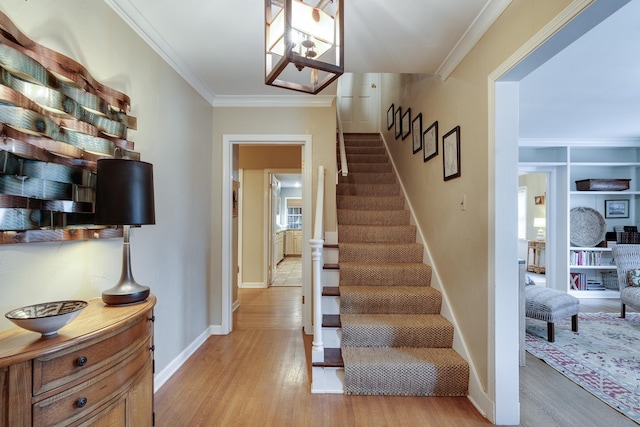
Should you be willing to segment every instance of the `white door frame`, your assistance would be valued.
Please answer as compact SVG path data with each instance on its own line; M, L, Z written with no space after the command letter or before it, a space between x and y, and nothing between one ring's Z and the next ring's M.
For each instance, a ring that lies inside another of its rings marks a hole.
M232 213L231 199L233 173L232 150L233 145L301 145L303 162L301 170L302 178L303 215L302 234L304 244L302 250L302 293L304 304L302 304L302 320L305 333L312 333L311 308L311 279L310 248L307 243L311 239L312 197L312 136L307 134L297 135L276 135L266 134L260 135L224 134L223 138L222 157L222 230L221 315L221 334L228 334L233 330L232 311L232 267L231 262L232 242L231 237Z

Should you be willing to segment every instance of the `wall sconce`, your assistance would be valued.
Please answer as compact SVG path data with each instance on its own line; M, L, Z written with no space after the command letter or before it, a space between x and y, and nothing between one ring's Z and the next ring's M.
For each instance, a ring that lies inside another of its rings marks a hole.
M145 224L155 224L153 177L152 164L135 160L119 159L100 159L97 163L97 171L95 217L95 224L102 225L123 226L123 249L121 278L115 286L102 292L102 298L105 303L111 305L129 304L145 300L149 296L150 288L139 284L134 280L131 269L130 254L130 226L139 226Z
M312 94L318 93L344 73L343 26L343 0L321 0L315 7L300 0L265 0L265 84Z
M534 220L533 226L537 228L538 228L536 239L539 241L544 241L545 239L545 232L544 228L546 227L546 218L536 217Z

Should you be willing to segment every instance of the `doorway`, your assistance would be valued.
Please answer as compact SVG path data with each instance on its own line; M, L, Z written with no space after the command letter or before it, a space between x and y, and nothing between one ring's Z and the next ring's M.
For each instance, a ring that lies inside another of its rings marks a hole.
M526 278L537 285L554 287L555 281L547 279L554 276L554 262L549 262L556 257L549 257L549 251L554 252L555 244L554 234L550 232L555 229L554 217L548 214L553 204L554 196L553 188L549 185L553 172L537 168L527 168L521 167L519 171L518 182L518 258L526 260Z
M234 147L244 145L272 146L289 145L301 145L303 163L301 171L302 182L303 208L307 213L312 211L311 199L312 187L312 136L307 134L299 135L236 135L228 134L223 136L222 183L222 227L221 234L222 250L221 273L222 280L220 296L212 295L212 306L216 306L215 299L220 298L221 302L221 321L220 334L229 334L233 329L233 302L232 275L236 273L236 267L232 265L232 201L232 180L237 167L237 152L234 158ZM311 309L310 305L311 297L311 275L310 250L309 245L303 244L301 249L302 269L302 322L305 333L312 333ZM302 242L308 242L311 238L311 226L310 221L303 220L301 235ZM265 254L269 252L265 247Z
M270 265L268 285L278 287L300 287L302 283L302 261L301 257L303 213L302 182L302 175L298 173L275 171L269 171L270 213L270 246L271 254L269 255Z

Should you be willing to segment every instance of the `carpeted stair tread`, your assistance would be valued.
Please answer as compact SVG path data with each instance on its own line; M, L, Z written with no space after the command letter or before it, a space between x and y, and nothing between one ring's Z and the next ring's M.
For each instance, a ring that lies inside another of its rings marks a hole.
M365 210L403 210L405 205L404 196L388 196L384 197L366 196L342 195L337 195L336 200L338 209Z
M344 388L345 394L356 395L394 395L417 396L467 396L468 390L469 366L453 349L429 348L352 348L342 348L342 356L345 366L345 383Z
M451 347L453 342L453 324L439 314L340 314L340 318L342 333L342 347L425 347L442 348Z
M416 227L412 225L393 225L389 226L369 225L338 225L338 235L339 243L363 242L374 243L396 243L405 242L403 243L415 242L416 238Z
M442 296L439 291L428 286L353 286L343 285L338 287L340 299L340 314L349 314L366 313L373 314L439 314L441 309Z
M353 209L338 209L337 216L338 224L371 225L400 225L409 224L410 220L410 212L407 210L395 210L397 209L383 210Z
M343 262L339 264L340 275L339 280L340 286L391 286L395 285L402 286L430 286L431 281L432 269L429 265L422 263L389 263L383 264L356 262Z
M345 152L347 155L356 154L367 154L382 155L386 155L386 150L384 146L358 145L354 146L345 144ZM337 151L338 156L340 151L338 146Z
M349 173L384 173L393 172L393 169L391 163L361 163L349 162L348 167Z
M344 183L336 185L336 195L349 195L372 196L400 196L400 187L398 183L386 184L361 184Z
M338 259L339 264L343 262L387 263L400 263L404 262L411 263L417 263L422 262L424 249L422 245L417 243L340 243Z
M396 179L395 174L391 173L376 173L362 172L358 173L350 171L347 176L339 175L338 180L339 184L349 184L347 183L356 184L362 183L369 184L391 184L396 183Z
M355 139L345 138L345 147L359 147L357 146L364 147L385 147L381 140L361 139Z
M388 156L385 153L384 155L380 154L346 154L348 164L353 163L373 163L388 164L389 160Z

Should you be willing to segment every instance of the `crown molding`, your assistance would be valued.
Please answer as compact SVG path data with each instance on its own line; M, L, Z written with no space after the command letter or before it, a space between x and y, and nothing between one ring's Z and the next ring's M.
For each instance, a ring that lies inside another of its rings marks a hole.
M482 10L439 67L436 72L442 80L446 80L453 71L462 61L485 33L509 5L512 0L489 0Z
M309 107L323 107L321 108L332 107L336 95L290 95L268 96L226 96L216 95L212 104L215 107L290 107L294 108Z
M141 12L132 4L130 0L104 0L131 28L183 78L208 102L212 105L216 96L199 78L194 75L180 57L170 46L164 39L160 33L152 26Z

